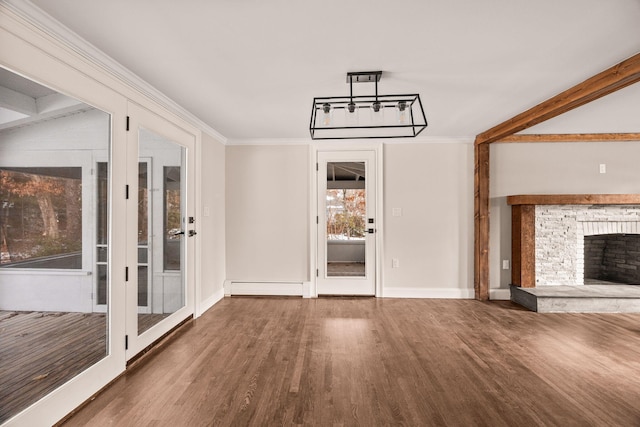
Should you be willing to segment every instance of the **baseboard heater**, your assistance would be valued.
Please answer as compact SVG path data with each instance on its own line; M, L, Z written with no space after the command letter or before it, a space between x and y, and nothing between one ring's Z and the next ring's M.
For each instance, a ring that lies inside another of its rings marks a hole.
M254 282L230 281L226 294L232 296L236 295L269 296L303 296L303 282Z

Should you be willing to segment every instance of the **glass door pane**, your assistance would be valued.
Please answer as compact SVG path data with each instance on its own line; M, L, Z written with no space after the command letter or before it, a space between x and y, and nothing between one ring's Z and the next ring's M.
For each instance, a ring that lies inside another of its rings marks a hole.
M64 386L109 356L110 252L109 167L111 115L98 109L0 68L0 88L13 96L5 98L0 112L0 424ZM47 114L40 114L36 107L26 112L20 103L12 104L17 99L30 99L34 106L47 102Z
M143 314L147 314L151 312L149 301L149 296L151 284L149 280L148 269L149 271L149 254L151 237L149 224L151 216L149 197L150 193L150 181L151 177L148 171L150 162L147 160L138 162L138 223L137 246L138 261L137 265L138 285L137 284L138 292L137 297L138 313ZM139 328L139 333L144 332Z
M139 132L139 144L138 231L138 335L143 333L185 305L185 287L183 265L185 235L184 230L184 211L182 191L182 167L185 147L142 127Z
M366 221L366 189L365 185L366 173L364 162L327 162L326 212L327 246L326 270L327 276L336 277L346 276L359 277L365 276L366 268L365 243Z

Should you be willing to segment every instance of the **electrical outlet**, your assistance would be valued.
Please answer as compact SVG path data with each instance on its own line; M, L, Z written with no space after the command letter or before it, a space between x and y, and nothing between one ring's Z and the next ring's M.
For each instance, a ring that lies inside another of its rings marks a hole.
M606 164L600 164L599 167L599 171L601 174L605 174L606 172Z
M399 259L394 259L396 258L392 259L392 268L399 268Z

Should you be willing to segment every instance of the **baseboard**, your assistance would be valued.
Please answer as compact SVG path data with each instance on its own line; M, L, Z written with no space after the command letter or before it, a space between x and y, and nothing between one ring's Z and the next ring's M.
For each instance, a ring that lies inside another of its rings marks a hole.
M466 288L407 288L385 287L382 291L382 296L386 298L421 298L444 299L474 299L474 290Z
M213 295L204 300L200 302L197 308L196 315L195 317L199 317L212 307L218 302L224 298L224 287L213 294Z
M303 296L303 282L243 282L229 281L228 294L232 296L237 295L273 296Z
M303 292L303 298L313 298L316 296L312 294L312 283L310 282L303 282L302 286Z
M492 300L510 300L510 289L490 289L489 292L490 292L489 299Z

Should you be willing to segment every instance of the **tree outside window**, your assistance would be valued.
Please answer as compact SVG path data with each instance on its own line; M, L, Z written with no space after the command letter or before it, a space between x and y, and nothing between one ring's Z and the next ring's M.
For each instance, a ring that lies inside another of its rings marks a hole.
M80 167L44 167L42 168L0 168L0 265L4 267L47 268L81 268L82 230L82 188Z
M327 235L329 240L344 240L363 239L365 236L366 218L366 193L364 189L328 189L327 192L326 214L327 220Z

